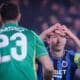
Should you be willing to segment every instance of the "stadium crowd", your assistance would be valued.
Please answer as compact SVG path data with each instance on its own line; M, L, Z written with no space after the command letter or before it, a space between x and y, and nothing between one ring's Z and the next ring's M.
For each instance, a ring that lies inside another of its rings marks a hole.
M21 25L28 28L33 30L34 31L38 34L40 34L40 33L48 28L52 25L59 22L66 25L67 27L68 25L68 28L80 38L80 7L78 6L76 5L78 4L74 4L74 0L0 0L0 3L5 2L11 1L12 2L20 5L21 10L22 18L20 22ZM68 40L69 44L67 46L68 50L69 49L73 48L75 50L73 51L77 51L80 52L80 50L75 48L75 47L74 43L70 40Z

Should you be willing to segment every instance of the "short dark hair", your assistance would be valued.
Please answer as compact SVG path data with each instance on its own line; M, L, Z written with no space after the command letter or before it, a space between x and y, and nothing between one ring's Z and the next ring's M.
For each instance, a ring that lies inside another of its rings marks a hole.
M12 20L16 19L16 18L20 12L19 6L13 3L3 3L0 8L0 14L3 20Z

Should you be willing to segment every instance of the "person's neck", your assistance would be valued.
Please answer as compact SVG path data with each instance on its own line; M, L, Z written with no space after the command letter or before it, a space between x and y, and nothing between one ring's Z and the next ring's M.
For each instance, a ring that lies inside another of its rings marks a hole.
M51 50L50 51L51 55L56 58L63 57L64 55L64 49L63 49L59 51Z
M15 20L16 21L12 20L6 20L8 21L4 21L2 24L14 23L18 24L19 23Z

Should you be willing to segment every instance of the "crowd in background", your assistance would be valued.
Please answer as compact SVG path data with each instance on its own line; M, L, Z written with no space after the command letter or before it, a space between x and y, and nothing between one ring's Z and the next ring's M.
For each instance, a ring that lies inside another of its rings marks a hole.
M33 30L34 31L38 34L40 34L40 33L56 23L59 23L64 24L76 35L80 38L80 8L76 3L75 5L73 1L76 1L74 0L0 0L0 3L10 1L20 5L21 10L22 18L20 22L21 25L28 28ZM65 48L72 49L75 51L76 51L80 52L80 50L75 47L73 42L71 40L67 41L70 43L66 45L68 46Z

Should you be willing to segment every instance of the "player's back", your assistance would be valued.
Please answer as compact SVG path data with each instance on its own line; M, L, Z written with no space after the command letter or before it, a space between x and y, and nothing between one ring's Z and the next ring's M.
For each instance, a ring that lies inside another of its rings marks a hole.
M31 79L36 80L36 78L35 71L36 73L34 66L35 52L34 54L35 44L36 42L34 41L36 41L32 32L26 29L21 27L14 23L10 23L3 25L1 29L0 30L0 80L33 80Z

